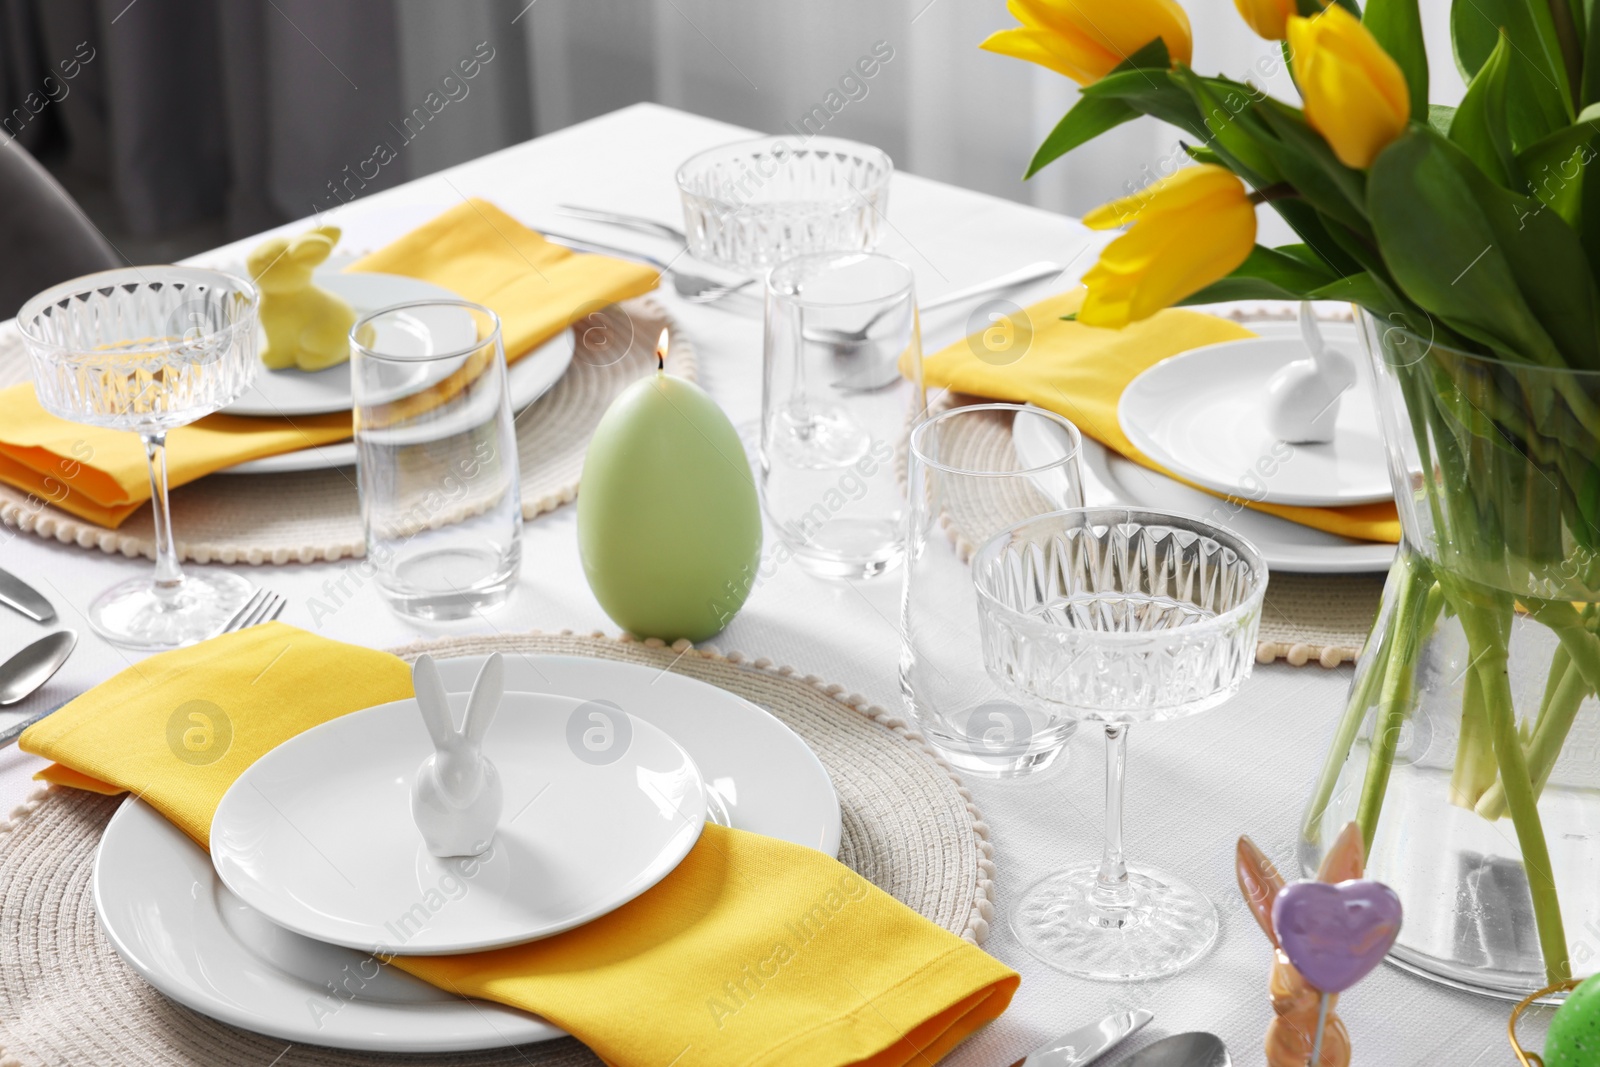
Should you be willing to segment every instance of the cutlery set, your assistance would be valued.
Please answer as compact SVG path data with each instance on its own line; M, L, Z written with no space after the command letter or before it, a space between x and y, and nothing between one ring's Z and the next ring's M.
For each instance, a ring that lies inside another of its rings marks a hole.
M73 629L62 629L33 642L0 663L0 709L19 703L47 682L65 663L75 648L78 637ZM9 572L0 569L0 602L37 622L48 623L57 617L54 608L42 594ZM261 588L226 624L220 632L229 633L274 620L282 613L287 601L279 595ZM30 727L60 709L59 705L0 730L0 749L12 744Z
M1010 1067L1087 1067L1151 1021L1154 1013L1140 1009L1111 1015L1096 1023L1064 1033L1044 1043ZM1119 1062L1115 1067L1231 1067L1231 1062L1223 1042L1213 1034L1198 1031L1173 1035L1155 1042Z
M678 256L666 262L644 253L545 230L542 234L551 242L580 251L617 256L643 262L670 276L678 295L694 303L711 304L757 283L763 275L748 275L730 282L719 282L676 266ZM1060 274L1065 268L1055 262L1041 261L922 303L919 310L929 312L992 293L1007 290ZM606 224L687 245L688 237L682 230L650 218L575 205L558 205L558 215ZM870 320L854 331L832 330L807 335L807 339L845 349L861 343L875 323ZM898 377L898 370L892 366L859 381L847 382L844 387L864 391L881 387L883 376Z
M0 708L19 703L50 679L69 657L77 642L77 633L70 629L62 629L31 643L0 664ZM56 613L49 601L33 587L9 572L0 569L0 603L41 624L49 624L55 621ZM44 716L40 715L0 732L0 747L10 744L28 726Z

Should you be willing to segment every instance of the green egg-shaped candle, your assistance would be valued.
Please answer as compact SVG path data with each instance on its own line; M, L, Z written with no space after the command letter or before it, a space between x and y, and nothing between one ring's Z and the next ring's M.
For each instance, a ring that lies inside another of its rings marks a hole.
M587 580L601 607L615 623L637 636L700 641L721 631L743 604L755 580L762 540L760 509L750 466L735 429L717 404L697 385L659 370L620 393L600 420L587 451L579 489L577 515L580 552ZM664 367L667 338L664 330L657 356Z
M1600 974L1590 977L1569 994L1550 1022L1543 1057L1546 1067L1593 1067L1600 1062Z

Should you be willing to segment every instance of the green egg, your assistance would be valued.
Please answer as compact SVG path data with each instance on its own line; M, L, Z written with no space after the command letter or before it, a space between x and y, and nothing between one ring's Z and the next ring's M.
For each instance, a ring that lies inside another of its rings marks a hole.
M1595 1067L1600 1064L1600 973L1589 978L1569 994L1550 1022L1543 1057L1546 1067Z
M615 623L637 636L700 641L720 632L740 609L755 583L762 540L761 516L752 472L738 435L724 413L704 391L684 379L658 373L634 383L615 400L597 426L585 458L577 504L579 548L586 577L601 607Z

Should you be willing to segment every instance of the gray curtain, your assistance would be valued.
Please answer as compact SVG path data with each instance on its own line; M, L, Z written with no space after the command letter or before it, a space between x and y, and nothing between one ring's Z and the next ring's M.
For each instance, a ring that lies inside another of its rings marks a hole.
M520 6L509 0L339 0L0 0L0 142L13 136L48 164L105 184L129 233L157 234L201 220L225 217L230 234L244 235L526 139L534 133L525 33L511 22Z

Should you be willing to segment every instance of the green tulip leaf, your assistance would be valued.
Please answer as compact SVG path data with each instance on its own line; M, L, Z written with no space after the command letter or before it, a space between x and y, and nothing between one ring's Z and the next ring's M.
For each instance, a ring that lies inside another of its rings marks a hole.
M1543 0L1454 0L1451 10L1451 31L1456 57L1464 79L1470 83L1490 57L1503 31L1510 46L1507 98L1507 123L1515 147L1522 148L1573 122L1575 112L1568 73L1550 9Z
M1169 70L1134 69L1112 73L1082 89L1082 98L1119 100L1141 113L1152 116L1177 126L1199 141L1208 140L1208 133L1188 92Z
M1571 226L1580 228L1585 184L1594 181L1587 173L1589 165L1600 155L1600 118L1581 121L1544 139L1517 154L1517 165L1526 178L1533 193Z
M1448 135L1449 129L1454 120L1457 108L1445 105L1429 104L1428 124L1439 133Z
M1084 95L1068 111L1037 150L1024 175L1024 180L1029 179L1041 169L1062 156L1113 128L1139 117L1140 111L1119 99Z
M1365 213L1365 175L1339 161L1323 138L1309 127L1300 111L1269 98L1257 107L1258 115L1277 138L1278 144L1274 157L1283 176L1302 196L1324 214L1363 234L1369 231Z
M1139 116L1139 110L1117 99L1105 97L1082 96L1060 121L1036 152L1023 179L1028 179L1048 164L1103 133ZM1113 73L1138 70L1155 70L1165 73L1171 65L1170 55L1164 39L1157 37L1114 68Z
M1258 188L1277 182L1282 177L1271 153L1266 146L1271 137L1252 114L1252 107L1263 94L1253 87L1218 79L1203 79L1186 67L1180 67L1176 75L1184 83L1209 134L1205 144L1243 178Z
M1429 73L1420 13L1417 0L1370 0L1362 19L1364 25L1388 54L1395 60L1404 74L1410 98L1411 118L1424 122L1428 117Z
M1368 212L1386 265L1407 296L1452 330L1488 346L1509 360L1588 369L1600 368L1600 300L1578 235L1537 200L1495 186L1460 148L1427 127L1415 125L1379 155L1368 178Z
M1512 147L1507 121L1507 82L1510 66L1510 46L1508 38L1500 34L1493 50L1473 78L1448 130L1449 137L1494 181L1503 186L1521 191L1525 189Z

